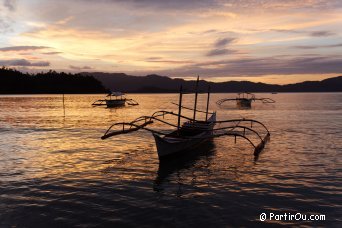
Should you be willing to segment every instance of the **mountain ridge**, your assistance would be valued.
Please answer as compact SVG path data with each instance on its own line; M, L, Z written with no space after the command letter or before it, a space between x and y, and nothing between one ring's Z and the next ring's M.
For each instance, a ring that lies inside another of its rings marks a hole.
M179 78L173 79L166 76L162 76L154 74L143 76L138 76L128 75L124 73L85 72L84 72L80 74L90 75L101 81L104 86L113 91L119 91L133 93L169 93L178 92L181 85L182 85L184 91L192 91L195 84L194 80L187 81ZM342 92L342 76L335 77L329 78L319 81L307 81L283 85L271 84L258 82L242 81L211 82L200 80L199 89L206 91L209 85L210 85L212 92L220 93L229 92Z

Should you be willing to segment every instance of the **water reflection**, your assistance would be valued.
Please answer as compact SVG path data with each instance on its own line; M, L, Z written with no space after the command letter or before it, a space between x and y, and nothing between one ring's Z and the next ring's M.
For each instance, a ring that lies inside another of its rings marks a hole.
M219 109L217 113L217 119L250 118L259 120L267 125L271 132L271 139L257 161L253 161L253 147L243 139L234 144L234 138L228 137L218 138L206 148L200 147L195 156L186 157L159 164L154 141L151 133L143 131L118 137L114 140L105 141L100 139L107 127L116 121L128 121L161 109L176 111L170 102L178 99L178 94L139 94L139 106L116 109L94 108L90 105L96 99L100 99L103 95L65 95L66 115L64 119L61 96L49 95L17 96L0 96L0 227L96 227L158 226L165 224L183 227L220 227L265 225L257 220L261 211L277 213L281 212L324 213L329 220L319 223L311 221L274 221L277 225L300 226L336 226L340 220L341 172L342 124L342 93L328 94L304 94L278 94L276 105L255 104L252 109L238 110L234 104L231 109ZM185 100L184 106L193 106L193 96ZM226 94L212 94L213 101L223 98ZM213 103L209 109L214 110L219 108ZM205 109L200 101L198 109ZM199 100L207 97L199 95Z
M191 151L185 151L185 154L165 160L160 161L156 179L154 181L153 190L157 192L162 192L165 188L163 184L168 181L169 181L169 177L173 174L177 174L177 182L180 188L184 179L181 177L184 170L186 173L188 170L197 169L205 169L209 172L210 165L216 150L214 142L211 140L202 144L198 148ZM196 179L196 172L192 172L192 179Z
M272 103L268 103L254 102L250 105L252 106L246 106L236 105L238 104L231 102L233 103L224 103L220 105L217 105L217 108L220 110L243 110L259 110L257 109L266 110L274 110L276 107L276 105Z

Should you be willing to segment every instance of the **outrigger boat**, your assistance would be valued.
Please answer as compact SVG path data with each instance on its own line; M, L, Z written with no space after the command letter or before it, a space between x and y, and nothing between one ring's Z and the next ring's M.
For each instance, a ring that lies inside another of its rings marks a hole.
M91 105L94 106L106 106L109 108L116 107L125 106L126 102L129 105L138 105L138 102L134 101L136 100L126 98L124 93L118 92L113 92L115 93L110 93L105 97L109 97L109 99L101 99L96 101Z
M256 101L259 100L263 102L261 103L275 103L275 101L273 99L269 98L256 98L254 94L245 92L247 93L238 93L238 96L235 98L227 98L221 99L216 102L218 105L222 105L224 103L228 101L236 101L237 106L243 108L251 108L252 101Z
M254 148L254 155L256 156L262 151L270 137L270 133L264 124L258 121L251 119L236 119L217 121L216 118L216 112L209 112L210 88L208 90L206 111L197 110L197 91L199 79L197 79L195 97L194 108L190 108L182 106L182 87L181 87L179 96L178 113L167 111L158 111L149 116L142 116L130 122L123 122L115 123L109 127L101 139L107 139L107 138L140 130L145 130L151 132L155 140L159 159L162 160L173 155L179 155L187 153L207 141L211 140L216 137L227 136L231 136L235 137L235 143L237 136L246 139ZM166 124L164 125L175 128L174 130L165 132L147 127L154 123ZM193 117L189 117L182 115L182 109L187 109L193 111ZM168 121L164 119L166 117L177 117L177 124ZM200 120L196 119L196 114L198 113L206 114L204 120ZM251 128L253 124L258 126L258 129L261 128L262 132ZM225 124L229 124L229 126L224 126L214 127L217 125L222 125ZM251 125L249 128L246 124ZM181 124L182 120L186 120Z

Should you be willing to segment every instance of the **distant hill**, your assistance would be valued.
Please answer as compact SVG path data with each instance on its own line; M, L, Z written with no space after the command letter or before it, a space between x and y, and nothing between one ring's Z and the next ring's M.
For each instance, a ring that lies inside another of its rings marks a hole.
M28 74L24 74L18 71L2 67L0 70L0 94L43 94L50 93L48 94L67 93L103 93L107 92L107 91L100 81L91 76L87 76L79 74L74 74L58 73L54 71L50 71L46 73L40 73L32 75Z
M122 73L110 73L94 72L92 73L81 73L84 75L91 75L93 76L103 83L103 85L113 91L149 93L167 93L178 92L181 84L185 91L192 91L196 81L188 81L181 79L172 79L168 77L156 75L138 76L133 76ZM209 84L212 92L242 92L246 91L251 92L342 92L342 76L336 77L327 79L320 81L308 81L294 84L280 85L261 83L257 83L246 81L231 81L218 83L201 80L200 86L200 90L206 91Z

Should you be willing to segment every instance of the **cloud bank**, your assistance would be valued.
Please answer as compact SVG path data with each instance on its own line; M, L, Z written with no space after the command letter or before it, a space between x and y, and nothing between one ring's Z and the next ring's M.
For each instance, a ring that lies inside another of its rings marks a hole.
M23 66L28 67L26 66L35 67L43 67L50 66L50 63L46 61L40 61L32 62L25 59L14 59L12 60L0 60L0 65L3 66Z

